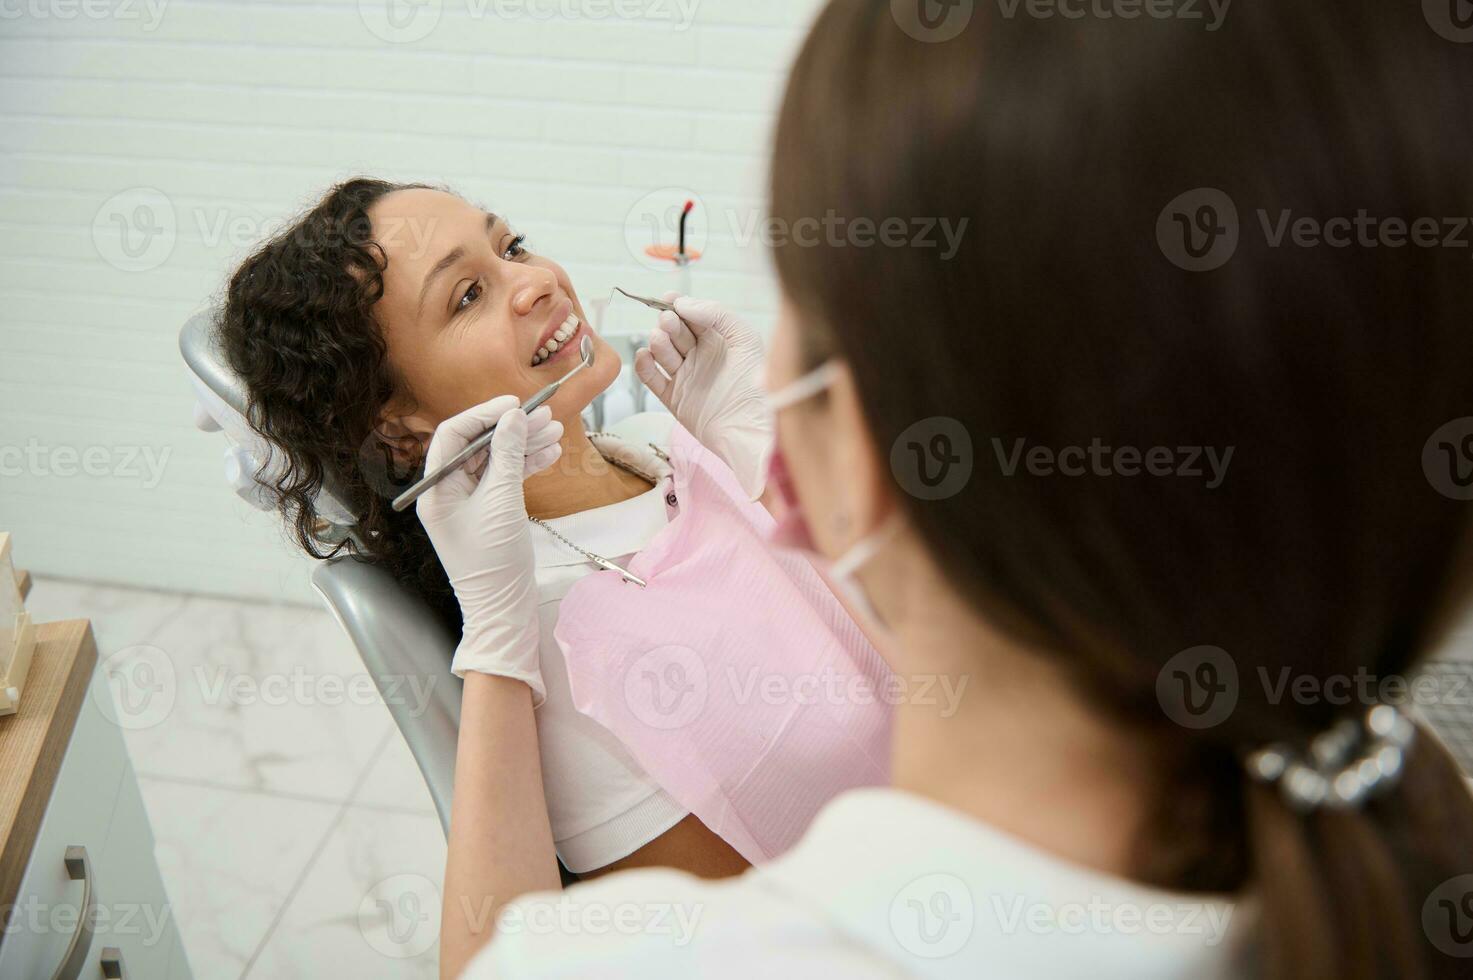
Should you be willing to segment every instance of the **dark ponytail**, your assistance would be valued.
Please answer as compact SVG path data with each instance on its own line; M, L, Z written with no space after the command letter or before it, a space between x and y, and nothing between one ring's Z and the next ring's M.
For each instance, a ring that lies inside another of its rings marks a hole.
M1332 697L1350 679L1409 680L1464 606L1472 506L1438 471L1437 436L1473 413L1473 273L1466 225L1473 203L1473 57L1429 25L1421 5L1355 0L1329 6L1307 0L1233 4L1215 31L1190 18L1043 18L970 3L971 23L954 38L904 25L889 0L831 0L799 55L781 113L772 170L772 217L794 233L774 251L784 289L802 317L811 361L839 355L850 365L881 458L918 422L950 418L969 436L971 475L961 491L933 500L895 488L910 521L961 592L996 625L1065 662L1082 695L1158 746L1159 793L1138 847L1137 878L1176 889L1251 894L1263 912L1257 932L1261 965L1270 978L1453 978L1469 971L1423 924L1423 907L1442 884L1473 871L1473 805L1454 765L1425 730L1410 748L1398 780L1356 808L1300 810L1246 772L1248 754L1275 743L1306 753L1318 735L1366 713L1388 686ZM1207 722L1174 714L1157 681L1205 648L1227 709ZM797 228L822 218L902 223L913 234L813 245ZM1066 473L1064 449L1098 445L1135 451ZM941 224L966 228L952 255L937 245ZM1424 218L1419 245L1406 232Z
M1266 933L1272 940L1264 949L1269 977L1404 978L1466 976L1466 966L1433 945L1434 937L1424 934L1423 907L1440 883L1473 867L1469 820L1473 817L1458 771L1444 750L1431 737L1424 737L1409 757L1400 783L1383 798L1355 810L1318 810L1304 817L1289 810L1274 788L1254 785L1249 791L1246 836L1251 848L1251 870L1259 891Z

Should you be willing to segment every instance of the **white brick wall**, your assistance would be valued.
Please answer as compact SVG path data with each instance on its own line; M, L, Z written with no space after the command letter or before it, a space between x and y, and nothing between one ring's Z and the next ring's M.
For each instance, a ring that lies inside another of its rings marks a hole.
M775 309L774 287L762 245L737 234L761 208L768 134L784 71L820 0L419 0L275 0L0 0L0 528L15 531L17 563L49 574L209 593L311 601L305 561L293 554L275 518L252 511L225 488L221 474L222 439L191 427L192 398L175 346L181 322L220 291L228 270L264 232L314 200L329 183L355 173L446 183L512 219L538 249L566 264L585 302L618 284L657 293L669 280L635 259L641 201L678 203L687 188L699 194L710 229L692 291L725 301L766 325ZM124 222L134 219L142 188L157 190L154 224L165 232L139 257L122 252ZM385 41L390 3L418 40Z

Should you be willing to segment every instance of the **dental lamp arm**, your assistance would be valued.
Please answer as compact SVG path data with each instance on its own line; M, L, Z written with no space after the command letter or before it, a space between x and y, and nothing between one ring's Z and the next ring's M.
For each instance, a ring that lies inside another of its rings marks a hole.
M762 340L750 326L717 303L667 294L664 299L676 307L676 313L662 312L658 327L651 332L649 346L636 354L635 373L694 437L730 467L751 501L763 498L766 464L774 443L774 428L759 379L763 361Z
M526 416L513 396L505 396L475 407L441 424L427 452L427 471L450 459L494 424L496 429L480 481L462 468L421 496L415 507L459 600L465 626L451 669L464 678L441 924L441 976L455 977L490 938L499 909L524 893L560 888L560 876L544 797L534 707L543 696L533 556L522 486L526 477L551 465L560 456L562 428L544 407Z

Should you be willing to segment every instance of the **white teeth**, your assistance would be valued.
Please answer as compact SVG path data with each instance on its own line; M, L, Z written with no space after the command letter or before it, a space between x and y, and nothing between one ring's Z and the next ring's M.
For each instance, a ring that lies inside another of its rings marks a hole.
M554 353L567 343L570 338L577 332L581 322L576 314L570 314L563 324L546 343L544 347L538 349L532 361L532 366L537 366L549 358Z

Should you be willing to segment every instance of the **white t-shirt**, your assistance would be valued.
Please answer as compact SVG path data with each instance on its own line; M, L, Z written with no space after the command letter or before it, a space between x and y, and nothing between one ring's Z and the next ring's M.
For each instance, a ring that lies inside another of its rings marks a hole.
M1071 863L934 802L896 789L870 788L843 793L822 810L799 845L773 861L728 881L708 882L678 871L651 869L619 873L560 892L526 895L503 910L494 940L465 969L464 980L525 977L754 978L795 976L825 978L935 977L1022 980L1088 977L1092 980L1211 980L1254 976L1251 948L1258 913L1253 900L1163 892Z
M546 698L536 712L545 795L558 855L571 872L580 873L605 867L661 835L689 814L637 765L615 735L574 708L563 654L553 636L562 599L580 578L600 569L540 526L529 527L533 540L539 596L540 655ZM602 435L593 438L604 455L616 455L660 481L655 488L631 499L546 522L577 546L627 567L627 561L656 535L676 512L670 466L646 445Z

